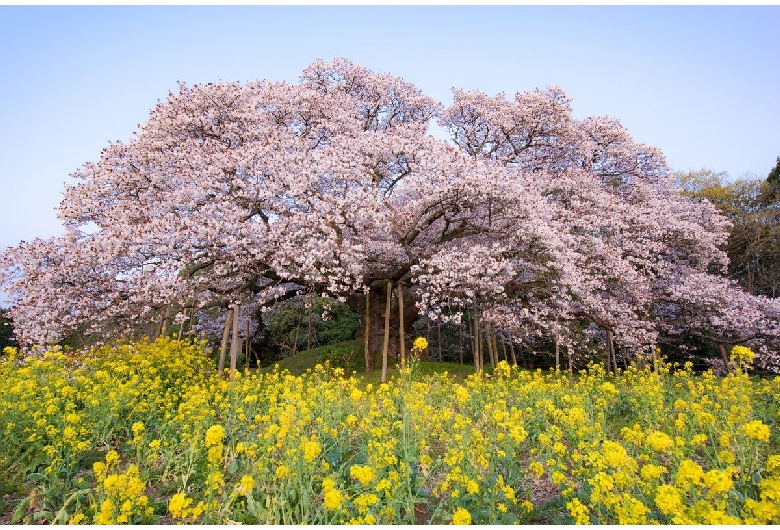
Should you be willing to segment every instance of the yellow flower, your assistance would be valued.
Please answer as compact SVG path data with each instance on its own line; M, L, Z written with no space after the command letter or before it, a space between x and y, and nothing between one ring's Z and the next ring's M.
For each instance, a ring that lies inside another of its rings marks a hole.
M586 524L590 524L589 509L584 505L576 498L574 498L565 505L569 510L570 513L575 520L575 524L582 525Z
M304 457L304 461L311 462L318 457L321 453L321 448L320 444L316 441L311 440L304 443L303 445Z
M733 360L742 362L747 364L752 363L755 357L755 353L750 349L746 347L737 345L733 347L731 351L731 356Z
M374 489L378 492L385 492L389 493L390 492L392 487L392 483L386 478L382 478L377 484Z
M551 478L552 482L556 485L560 485L566 482L566 478L564 474L557 470L552 473Z
M704 474L703 470L700 465L688 459L681 462L678 468L676 482L680 487L687 488L691 485L701 484Z
M674 514L682 511L683 508L682 501L679 491L674 486L666 485L661 485L656 489L655 503L662 512L667 515Z
M185 493L178 493L173 495L169 501L168 509L171 514L174 518L185 518L185 509L192 503L192 499L187 497Z
M528 470L536 475L537 478L541 478L544 472L544 468L542 464L538 462L533 462L528 466Z
M322 491L325 492L330 491L334 489L336 485L334 480L332 478L328 477L323 480L322 485Z
M118 453L114 450L110 450L106 455L105 460L109 468L110 468L116 465L119 461L119 457Z
M282 479L289 476L290 472L289 468L285 465L283 464L279 466L278 466L275 472L275 476L279 479Z
M248 475L244 475L241 479L239 484L237 488L238 493L244 495L249 495L253 490L255 483L254 478Z
M610 396L617 395L619 392L616 387L612 383L608 382L604 382L599 388L600 391L608 397Z
M765 525L775 523L780 519L780 504L773 502L763 500L759 501L752 499L747 499L745 503L745 507L756 519L750 523Z
M206 435L205 441L207 447L209 447L222 443L225 433L224 428L220 425L213 425L207 430Z
M93 471L96 476L97 477L101 477L105 474L107 469L106 464L100 461L93 463Z
M357 465L353 465L350 469L350 477L357 480L364 486L368 486L371 482L376 476L376 474L373 468L369 466Z
M711 494L726 493L733 487L732 474L733 467L731 470L727 470L713 469L705 473L703 477L704 484L709 488Z
M594 502L599 502L605 494L610 493L614 487L614 480L612 476L600 471L592 478L587 481L594 487L591 497Z
M647 435L646 440L647 444L651 446L655 451L663 452L668 450L674 447L674 441L666 434L662 432L658 431L654 431Z
M144 424L141 422L136 422L132 425L131 429L135 437L137 438L141 436L145 429Z
M656 480L662 476L668 470L663 466L651 464L646 464L641 468L640 474L643 479L647 481L651 481Z
M468 401L469 397L469 393L467 389L459 385L455 385L453 391L457 400L460 404L464 404Z
M768 442L770 435L770 428L760 420L753 420L743 426L743 432L749 437L761 441Z
M419 337L414 341L413 346L413 348L419 351L423 351L424 350L428 347L428 343L426 339L423 337Z
M726 450L723 450L718 453L718 458L724 462L728 464L732 464L736 462L736 459L734 453L730 451Z
M324 504L327 509L331 511L338 510L341 506L344 500L342 493L336 489L332 489L324 493Z
M356 497L353 501L358 508L361 515L367 513L369 508L379 503L379 498L375 494L371 493L365 493Z
M615 512L618 517L618 524L625 525L642 525L647 524L647 520L646 515L651 511L639 500L632 497L627 493L623 493L620 497L616 499Z
M452 525L471 525L472 519L470 514L465 508L459 507L453 512L452 519Z
M110 525L115 523L113 516L115 511L116 506L111 499L106 499L101 503L100 508L98 512L94 518L94 523L102 525Z
M628 458L625 448L619 443L607 440L603 442L602 446L606 462L613 467L619 467L624 464Z

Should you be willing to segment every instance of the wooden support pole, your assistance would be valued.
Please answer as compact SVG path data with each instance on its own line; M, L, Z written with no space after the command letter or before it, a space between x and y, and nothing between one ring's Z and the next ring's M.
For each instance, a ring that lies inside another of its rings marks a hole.
M231 346L230 365L230 380L234 382L238 355L240 347L239 330L240 307L240 303L236 302L234 312Z
M406 364L405 339L404 324L404 314L403 291L403 283L399 282L397 285L398 298L399 314L399 349L401 360L401 364L402 368L405 368Z
M372 352L370 347L371 343L371 329L370 306L370 302L371 294L370 287L369 285L366 292L365 301L364 344L365 368L367 373L372 372L373 368L373 359Z
M390 314L392 290L392 281L387 280L386 289L386 304L385 311L384 336L382 354L382 367L381 382L387 382L387 376L388 356L389 340Z
M229 336L232 317L233 313L233 309L231 307L227 312L224 326L222 339L220 351L220 355L218 365L218 372L221 376L225 367L226 353Z

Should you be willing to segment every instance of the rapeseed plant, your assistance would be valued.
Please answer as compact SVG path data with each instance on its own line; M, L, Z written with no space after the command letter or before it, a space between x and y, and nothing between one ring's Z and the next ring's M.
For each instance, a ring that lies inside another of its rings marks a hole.
M29 483L29 496L20 505L16 520L106 524L153 523L167 516L180 523L371 524L414 523L422 512L430 523L520 523L538 521L545 500L534 498L535 485L543 485L565 508L558 521L574 523L665 524L780 523L780 451L778 447L779 380L752 380L740 368L722 378L659 362L657 371L632 367L616 378L595 364L575 377L538 370L529 373L500 361L492 374L482 373L458 382L440 373L423 379L416 374L416 355L428 346L419 337L401 377L375 387L323 364L298 377L281 371L237 373L232 382L217 374L205 343L164 339L98 348L85 354L54 348L23 359L13 350L0 364L0 437L0 466L5 480ZM750 353L735 347L731 359L742 368L750 365Z

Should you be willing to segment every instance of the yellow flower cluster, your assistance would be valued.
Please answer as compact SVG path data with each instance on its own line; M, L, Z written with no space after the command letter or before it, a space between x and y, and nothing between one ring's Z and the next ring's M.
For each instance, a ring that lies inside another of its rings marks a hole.
M114 473L106 475L107 471L116 466L118 457L116 451L111 451L106 456L106 464L97 461L93 466L93 470L99 483L96 498L99 502L93 520L94 524L130 524L143 522L153 514L153 509L149 504L149 497L144 494L146 487L145 483L140 479L138 466L129 465L124 473Z
M428 345L427 339L423 337L420 337L416 338L413 344L413 348L416 350L421 351L427 349Z
M46 491L45 484L63 484L58 498L71 498L60 521L76 523L153 523L166 516L183 523L332 524L413 524L423 513L432 524L536 523L545 515L530 502L534 489L545 488L560 498L558 520L581 524L693 524L780 523L780 458L777 436L780 379L753 380L739 370L721 378L659 363L659 370L629 368L617 379L595 364L571 379L566 373L521 370L502 361L490 372L460 380L442 374L396 379L378 386L321 366L299 376L274 369L243 373L232 382L216 374L206 344L163 340L98 348L83 356L55 349L24 360L0 361L0 436L0 478L20 484L19 470L37 460L45 470L35 492ZM731 355L747 362L751 357L739 348ZM417 338L414 348L421 351L428 345Z

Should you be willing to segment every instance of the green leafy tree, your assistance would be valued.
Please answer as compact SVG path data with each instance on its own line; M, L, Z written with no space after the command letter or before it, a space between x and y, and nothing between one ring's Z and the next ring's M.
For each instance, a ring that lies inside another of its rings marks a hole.
M777 162L775 166L768 175L767 180L768 183L774 186L780 186L780 157L777 157Z
M304 295L277 304L263 315L264 331L267 344L277 351L282 358L307 349L352 340L360 325L360 317L345 304L330 298Z
M738 281L743 288L749 292L774 297L780 296L780 209L775 201L767 199L780 188L780 183L775 184L757 179L741 179L730 181L727 173L716 173L706 168L699 171L677 174L677 184L687 194L696 199L709 201L728 217L732 224L730 236L725 248L730 260L729 275ZM780 161L772 174L780 172Z
M0 307L0 353L6 347L11 346L16 348L17 344L13 335L13 323L11 319L7 314L7 310Z

